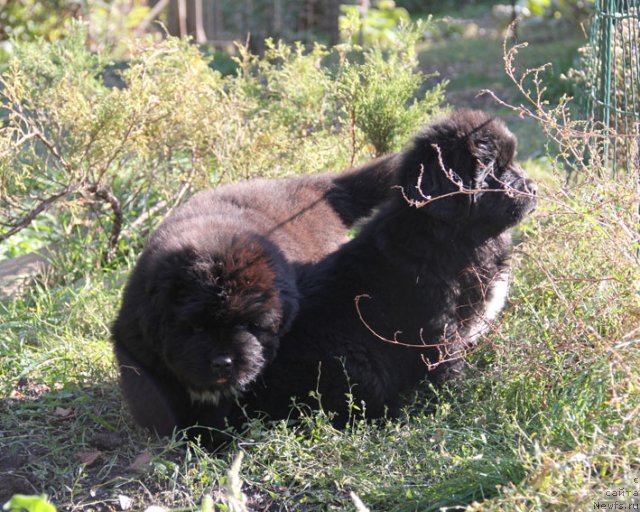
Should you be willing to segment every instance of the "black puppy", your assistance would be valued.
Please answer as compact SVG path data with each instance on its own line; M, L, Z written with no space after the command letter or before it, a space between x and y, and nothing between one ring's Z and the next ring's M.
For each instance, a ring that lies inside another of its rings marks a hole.
M289 328L298 310L298 296L292 264L316 262L339 247L347 238L347 228L367 215L390 194L394 156L382 158L358 169L338 175L328 175L280 180L258 180L224 186L198 193L163 222L149 240L128 281L120 310L112 328L115 355L119 364L122 391L137 423L166 435L174 429L196 425L223 428L234 398L252 383L275 354L281 337Z
M536 207L536 187L514 162L516 139L501 122L478 111L460 111L431 125L395 160L398 192L363 229L357 237L318 264L303 270L299 282L301 308L290 331L281 341L280 352L248 396L249 410L265 412L274 419L288 417L292 397L303 403L337 413L336 422L341 425L348 417L347 392L359 408L364 401L368 418L397 413L399 394L427 378L439 383L461 374L465 348L503 308L507 290L510 229ZM310 397L317 390L319 399Z

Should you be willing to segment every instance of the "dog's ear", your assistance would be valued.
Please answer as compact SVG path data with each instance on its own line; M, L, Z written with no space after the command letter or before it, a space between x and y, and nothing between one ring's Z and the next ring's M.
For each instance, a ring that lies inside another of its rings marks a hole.
M170 252L166 252L156 257L153 255L149 258L150 262L146 267L147 276L145 290L148 297L158 308L164 308L166 303L173 301L178 297L183 290L184 286L184 280L182 277L188 270L196 256L195 251L191 249L183 249Z
M279 287L282 315L280 330L281 335L288 332L299 310L299 296L297 288L294 281L290 280L286 280L286 282L281 283Z
M517 142L515 137L501 121L492 118L489 123L469 136L469 144L476 160L486 166L496 166L500 168L505 169L512 165L515 159Z
M157 340L164 339L161 330L167 326L166 316L172 312L176 304L183 298L188 295L190 291L184 277L191 267L196 255L195 251L190 248L183 248L168 252L164 251L155 255L145 255L147 260L143 273L144 293L141 300L145 308L145 314L140 316L139 321L145 337Z
M415 138L410 146L403 153L398 185L402 190L404 198L413 206L423 209L429 216L444 220L452 220L464 216L468 211L470 196L464 192L471 186L477 163L470 141L457 136L455 129L445 122L431 126Z
M271 264L275 272L275 276L274 285L278 293L281 313L280 326L278 332L280 336L288 332L299 310L299 293L296 281L295 271L292 266L284 257L276 247L268 241L262 242L270 247L270 254Z
M280 335L288 331L299 309L299 296L294 269L282 252L273 242L261 235L254 234L235 237L233 243L236 262L243 262L243 270L245 277L249 277L259 294L250 300L254 304L258 299L265 303L265 307L271 307L279 309L279 324L278 331Z

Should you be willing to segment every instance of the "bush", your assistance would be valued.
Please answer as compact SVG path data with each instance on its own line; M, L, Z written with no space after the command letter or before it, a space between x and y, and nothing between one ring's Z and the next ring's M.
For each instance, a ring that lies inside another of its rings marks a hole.
M66 38L54 44L17 43L14 58L0 80L0 96L5 106L0 133L0 242L29 225L42 213L55 207L66 226L82 224L96 236L97 245L107 249L108 259L123 248L122 234L159 213L165 213L192 190L236 179L341 169L371 155L395 150L442 104L443 89L439 86L416 98L424 76L415 70L418 29L405 29L385 51L374 48L363 51L348 44L329 49L317 44L308 52L300 45L269 42L263 58L241 47L237 74L223 77L195 47L172 37L159 44L141 45L130 52L135 56L121 74L123 87L107 87L100 78L109 62L106 53L91 53L85 46L86 30L77 24ZM85 212L91 211L87 225Z
M488 413L480 412L479 423L497 421L516 426L511 436L519 446L519 459L528 477L503 487L503 494L491 502L485 510L498 510L517 504L522 509L537 510L581 504L587 508L607 499L605 492L624 481L630 487L639 453L636 441L640 430L640 377L637 368L640 363L637 334L640 317L638 249L637 176L621 174L612 179L603 148L626 137L589 120L573 118L567 98L552 106L545 100L544 67L516 74L513 63L521 44L505 52L506 70L524 100L516 106L501 102L521 117L537 120L557 149L555 156L545 162L557 179L544 187L540 210L521 235L524 241L515 251L511 307L492 336L491 353L485 353L476 362L487 369L474 385L476 396L496 406ZM562 182L563 173L573 179Z
M398 30L401 25L407 25L410 21L410 16L406 9L396 6L392 0L381 0L376 3L376 7L369 7L363 17L361 5L341 5L340 8L343 14L339 19L339 27L342 38L355 44L359 39L361 44L383 44L395 41L398 35Z

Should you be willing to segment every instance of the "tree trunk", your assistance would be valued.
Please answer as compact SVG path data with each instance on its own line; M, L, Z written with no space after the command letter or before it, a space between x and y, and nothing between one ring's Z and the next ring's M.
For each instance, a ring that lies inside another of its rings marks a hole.
M167 27L169 34L180 37L192 36L196 42L202 44L207 42L207 35L204 26L204 12L203 0L172 0L169 4Z
M339 43L340 35L338 21L340 14L340 0L325 0L326 9L324 23L324 29L329 36L330 42L333 45Z

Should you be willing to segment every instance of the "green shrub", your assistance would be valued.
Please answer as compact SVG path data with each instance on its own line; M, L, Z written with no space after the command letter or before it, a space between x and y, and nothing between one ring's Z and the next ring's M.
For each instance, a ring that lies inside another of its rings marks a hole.
M57 217L68 226L80 224L96 237L96 246L106 249L107 260L116 255L132 224L156 219L193 190L236 179L338 170L373 155L395 150L442 104L443 92L440 86L417 96L424 76L416 70L415 46L419 30L409 28L399 33L396 42L383 51L374 48L362 51L346 44L330 49L317 45L308 52L301 45L267 42L267 52L261 58L240 47L237 74L222 76L195 47L172 37L158 44L140 42L130 53L134 56L120 75L123 87L107 87L101 79L110 60L107 54L86 49L86 30L75 24L67 38L55 43L17 43L11 64L0 79L0 98L4 105L0 137L0 242L27 226L42 213L55 207Z
M56 507L49 503L44 495L40 496L14 495L9 502L8 502L3 506L3 510L10 512L56 512Z
M425 113L437 110L444 91L440 85L425 94L421 100L411 99L425 77L412 71L416 60L414 48L419 35L417 31L406 31L399 34L395 50L388 54L379 49L373 49L364 53L362 64L344 64L338 76L338 96L342 101L342 109L354 126L362 131L367 141L374 146L376 155L380 155L398 149L425 119Z
M360 5L341 5L340 8L343 14L339 19L339 28L343 40L350 41L354 44L358 42L365 45L380 44L388 44L393 42L397 39L400 26L410 23L410 17L408 11L401 7L396 7L392 0L379 0L374 7L368 8L364 16Z

